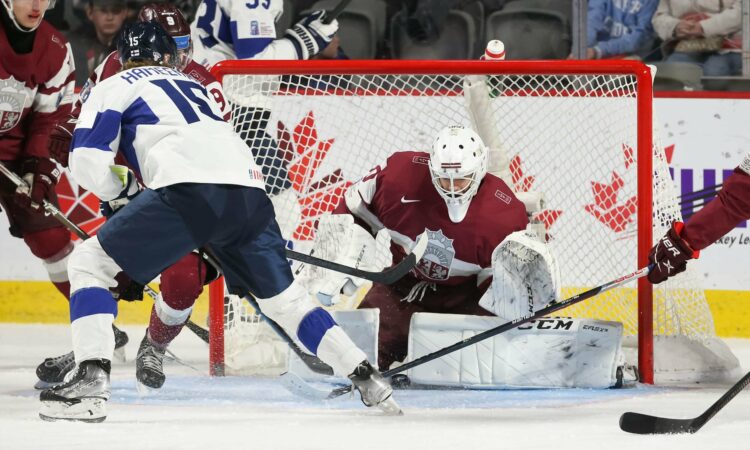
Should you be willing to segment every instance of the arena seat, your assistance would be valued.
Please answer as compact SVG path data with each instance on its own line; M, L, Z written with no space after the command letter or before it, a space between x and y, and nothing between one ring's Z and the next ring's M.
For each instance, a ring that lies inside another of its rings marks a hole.
M386 3L382 0L353 0L338 17L339 27L338 35L341 41L341 46L349 57L353 59L374 59L377 55L385 33L386 17ZM340 0L322 0L315 3L312 9L304 12L306 13L321 9L329 11L335 8Z
M572 41L570 19L570 2L554 0L517 0L507 4L504 8L489 15L486 21L486 39L501 39L505 44L507 59L564 59L570 54Z
M471 59L475 53L477 46L477 27L471 15L466 12L457 10L450 10L439 37L434 41L423 43L413 40L408 34L403 24L402 16L403 12L396 13L391 22L391 42L394 59L447 60Z
M676 62L658 62L653 64L656 68L656 73L654 81L654 90L702 90L701 79L703 71L699 65L690 63Z

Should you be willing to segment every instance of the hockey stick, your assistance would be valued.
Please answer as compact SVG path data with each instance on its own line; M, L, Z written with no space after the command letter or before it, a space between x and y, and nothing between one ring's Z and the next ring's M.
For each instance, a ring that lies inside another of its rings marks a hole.
M621 416L619 424L622 430L630 433L639 434L666 434L695 433L700 429L750 383L750 372L744 376L702 414L692 419L676 419L666 418L631 412L626 412Z
M322 23L328 25L339 16L352 0L343 0L338 3L334 9L329 12L326 12L323 19L322 18Z
M91 238L88 234L69 219L55 206L44 198L42 206L47 214L51 215L70 231L77 235L80 239L85 240ZM27 183L15 173L8 169L4 164L0 163L0 172L2 173L19 188L29 189ZM189 320L186 323L187 327L197 335L202 340L207 343L209 342L209 335L208 331ZM147 285L144 285L144 290L155 302L161 295Z
M426 249L428 242L427 234L423 233L418 239L411 252L397 265L387 270L380 272L374 272L364 271L354 268L293 251L287 249L286 253L287 257L318 266L385 284L391 284L406 275L422 257ZM303 351L289 335L275 322L263 314L261 309L255 300L249 294L243 297L269 325L289 346L294 353L314 372L327 375L333 375L333 369L315 356ZM201 254L213 265L220 269L221 265L209 250L200 249ZM228 263L234 274L242 274ZM250 285L243 278L242 282L248 286Z
M397 281L407 274L416 264L420 260L424 253L428 243L426 232L419 236L411 253L406 256L403 260L394 266L383 271L374 272L362 270L305 254L286 249L286 256L291 259L349 275L383 284L391 284Z
M554 302L530 315L516 319L463 340L444 348L415 359L393 369L388 370L382 373L385 378L426 363L512 329L529 322L543 317L597 295L647 275L654 266L650 265L634 272L561 301ZM352 385L332 390L325 399L332 399L352 391Z

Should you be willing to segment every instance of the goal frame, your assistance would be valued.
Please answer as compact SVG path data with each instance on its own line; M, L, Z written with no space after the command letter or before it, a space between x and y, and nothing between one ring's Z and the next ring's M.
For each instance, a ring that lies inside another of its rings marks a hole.
M217 63L210 71L223 86L224 75L409 75L594 75L630 75L636 79L637 161L637 241L637 262L640 268L648 265L648 255L653 243L653 190L652 183L653 163L652 159L653 137L653 86L651 69L640 61L628 60L597 60L589 61L575 60L547 61L543 60L509 61L380 60L327 60L281 61L228 60ZM638 367L641 382L652 385L654 380L653 288L645 277L637 281L638 309ZM209 288L210 340L210 373L214 376L224 376L224 325L223 320L224 298L223 279L218 279Z

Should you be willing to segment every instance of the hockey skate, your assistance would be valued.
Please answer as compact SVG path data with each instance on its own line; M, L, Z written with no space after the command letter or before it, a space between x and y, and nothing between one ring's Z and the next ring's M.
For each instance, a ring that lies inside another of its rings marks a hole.
M136 359L136 371L137 387L140 394L148 394L153 389L157 389L161 388L165 381L165 376L163 370L163 359L165 354L165 350L155 347L148 339L148 331L141 342Z
M349 377L355 389L360 393L362 402L369 407L376 406L388 415L403 415L401 409L392 396L393 391L390 385L382 376L379 371L373 368L368 361L363 361L354 371Z
M63 355L47 358L37 367L36 371L39 381L35 384L34 388L40 390L47 389L63 382L66 375L75 368L75 361L74 354L72 351ZM115 347L114 358L120 361L125 361L125 346L129 341L128 335L123 331L112 325L115 338Z
M47 421L56 421L61 420L91 422L103 422L106 418L106 403L110 396L110 375L111 365L108 360L88 360L81 363L74 372L70 373L67 381L59 385L43 391L40 395L41 406L39 414L40 418Z

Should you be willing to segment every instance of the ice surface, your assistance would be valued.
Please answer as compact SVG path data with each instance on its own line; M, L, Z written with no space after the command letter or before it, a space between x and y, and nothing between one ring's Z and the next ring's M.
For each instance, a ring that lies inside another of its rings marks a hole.
M406 414L402 417L382 417L377 411L365 409L359 401L348 396L323 404L294 397L272 379L231 377L210 379L207 374L207 347L186 329L171 348L186 365L170 362L166 367L167 381L160 394L141 398L135 389L133 359L144 328L124 327L131 337L127 350L128 363L114 363L112 397L106 422L97 424L43 422L37 417L38 393L31 388L36 379L34 369L44 357L57 355L69 350L70 336L67 326L2 324L0 328L0 449L151 449L224 449L245 448L255 450L298 449L354 450L375 449L441 449L462 450L487 449L626 449L631 450L750 449L750 395L742 393L696 435L670 436L634 436L618 430L619 415L627 410L680 418L696 417L721 395L726 387L697 385L680 388L647 387L613 390L439 391L416 390L399 391L395 394ZM745 368L750 364L750 340L728 341Z

